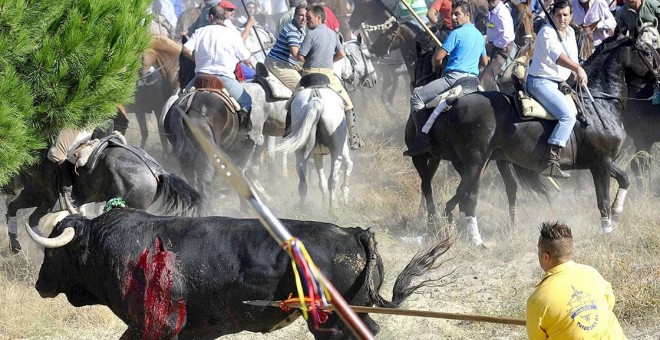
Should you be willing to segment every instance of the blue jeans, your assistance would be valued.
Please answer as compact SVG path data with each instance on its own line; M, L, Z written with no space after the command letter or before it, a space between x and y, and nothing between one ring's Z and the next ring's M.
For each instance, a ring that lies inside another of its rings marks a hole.
M414 111L418 111L424 108L426 104L445 91L453 85L458 79L469 76L476 77L475 75L469 73L455 72L450 72L443 77L435 80L427 84L420 88L415 89L411 97L411 107Z
M222 75L217 75L222 81L224 87L234 99L236 99L242 109L249 111L252 106L252 99L249 94L236 79L232 78ZM193 85L198 75L198 73L197 72L193 78L190 81L186 87L186 89L190 89Z
M535 99L553 116L558 120L558 124L556 125L547 142L549 144L557 145L561 147L565 147L576 122L576 118L570 110L566 97L558 88L558 82L544 78L528 75L527 78L527 92Z

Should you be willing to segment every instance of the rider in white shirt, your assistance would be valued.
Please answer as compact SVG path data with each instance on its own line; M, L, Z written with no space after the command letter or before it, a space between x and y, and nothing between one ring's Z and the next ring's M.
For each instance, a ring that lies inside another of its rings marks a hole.
M217 75L221 79L224 86L231 95L237 100L241 107L240 112L249 113L252 105L252 99L248 93L237 80L234 72L239 62L250 64L249 59L251 55L237 30L224 26L225 16L225 10L218 5L211 8L209 12L209 18L210 24L197 30L184 45L182 52L186 57L193 59L194 50L195 76L187 86L189 89L194 83L195 79L200 73Z
M593 35L594 47L598 46L604 39L612 35L616 26L616 21L610 9L606 0L573 0L573 20L576 25L592 25L593 23L597 23Z

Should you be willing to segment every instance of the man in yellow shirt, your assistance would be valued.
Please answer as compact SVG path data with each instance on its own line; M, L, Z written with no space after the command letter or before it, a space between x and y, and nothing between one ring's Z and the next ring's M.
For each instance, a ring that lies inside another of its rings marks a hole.
M615 304L615 298L610 283L603 278L597 270L592 267L572 262L573 244L571 229L562 223L542 223L538 245L538 253L539 263L545 274L535 291L527 300L526 319L527 332L530 339L626 339L622 329L612 310Z

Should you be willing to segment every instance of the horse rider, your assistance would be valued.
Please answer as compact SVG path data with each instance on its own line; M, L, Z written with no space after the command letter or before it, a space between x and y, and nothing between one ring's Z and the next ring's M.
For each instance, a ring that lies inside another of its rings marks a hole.
M273 47L266 58L265 63L270 72L274 75L286 86L294 92L301 78L300 70L302 70L297 61L297 57L300 46L305 36L306 12L307 12L306 5L301 4L295 7L295 16L291 19L289 23L283 26Z
M630 34L634 33L638 23L638 19L640 19L642 23L652 23L655 17L660 24L660 0L625 0L625 5L619 9L616 15L617 31L626 31Z
M451 0L435 0L428 8L426 16L431 26L432 25L437 25L441 31L446 31L448 35L448 33L452 28L452 4ZM439 20L438 16L439 14L442 20Z
M401 0L407 3L423 22L424 24L428 24L428 17L427 19L428 8L425 0ZM416 26L422 30L420 23L416 20L411 12L400 2L402 1L397 1L398 12L399 16L398 20L401 24L405 23L409 23Z
M576 84L587 85L587 74L579 64L577 46L574 30L570 26L572 15L572 4L570 0L557 0L551 8L550 14L555 25L556 31L549 22L544 25L537 34L534 46L534 55L530 64L526 84L528 93L538 101L558 122L554 128L547 142L548 146L543 162L542 175L560 178L567 178L571 176L560 169L560 157L561 149L565 147L576 121L576 117L571 111L568 100L559 88L560 84L564 82L571 76L571 71L575 76Z
M297 6L302 5L307 8L307 0L289 0L289 7L290 9L281 15L277 28L276 33L279 34L284 26L290 23L292 19L294 19L295 14ZM303 24L303 30L307 31Z
M185 35L190 36L198 29L210 25L209 16L210 9L218 5L225 11L224 18L225 16L224 26L237 30L238 30L233 23L236 7L230 0L204 0L204 6L201 10L198 18L187 30ZM244 42L248 39L251 29L256 23L255 19L250 16L245 24L243 31L239 34Z
M297 59L303 63L303 76L314 73L320 73L326 75L330 82L329 87L338 93L344 101L344 106L350 139L350 146L352 150L358 149L362 143L358 134L357 130L355 114L352 102L343 86L334 74L333 69L333 62L345 57L345 53L342 45L339 39L339 35L324 24L325 18L325 14L324 7L320 5L312 5L307 8L306 17L306 21L308 32L303 41L298 51Z
M510 12L501 0L488 0L489 11L486 32L486 40L487 38L486 50L487 54L490 59L487 65L481 72L479 76L480 82L486 91L497 91L499 90L495 80L501 72L504 65L509 57L509 54L512 50L515 37L513 20Z
M433 73L442 66L443 59L449 54L448 60L445 67L445 75L420 88L415 89L411 97L411 113L416 129L416 137L413 146L408 150L404 152L404 156L417 156L429 152L431 148L428 134L422 131L425 122L421 120L422 112L426 104L451 87L458 79L466 77L477 77L479 73L479 65L486 66L487 58L483 36L477 29L472 22L471 6L469 1L458 0L454 4L452 15L453 24L454 28L445 40L441 48L437 50L432 61Z
M573 0L574 13L573 18L574 23L578 25L589 26L596 23L596 28L594 29L592 34L594 47L596 47L606 38L612 35L616 26L616 21L612 13L606 0Z
M231 96L237 100L240 106L239 113L242 119L249 115L252 105L252 98L237 80L234 72L238 63L241 62L247 65L251 65L249 59L251 55L238 31L225 25L225 10L218 4L209 10L209 25L198 29L195 32L183 46L182 52L186 57L195 61L195 75L186 88L190 89L193 85L196 78L201 74L210 74L218 76Z

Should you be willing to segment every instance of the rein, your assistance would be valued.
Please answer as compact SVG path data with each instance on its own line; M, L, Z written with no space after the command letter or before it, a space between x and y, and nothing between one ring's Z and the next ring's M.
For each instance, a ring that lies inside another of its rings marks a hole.
M369 71L367 66L368 62L365 54L362 49L362 46L359 45L356 40L352 40L345 43L348 44L353 44L357 46L360 51L362 62L365 68L365 72L362 76L357 79L357 85L354 85L355 81L356 67L358 63L356 56L352 53L346 53L346 57L349 61L352 71L350 76L347 80L342 79L343 83L351 85L349 90L347 87L347 92L354 92L358 86L366 84L368 77L375 73L375 70ZM344 50L348 51L347 49Z
M390 16L384 23L377 25L369 25L365 23L362 23L361 26L362 30L365 31L369 32L376 31L383 31L388 29L391 28L396 20L395 16Z

